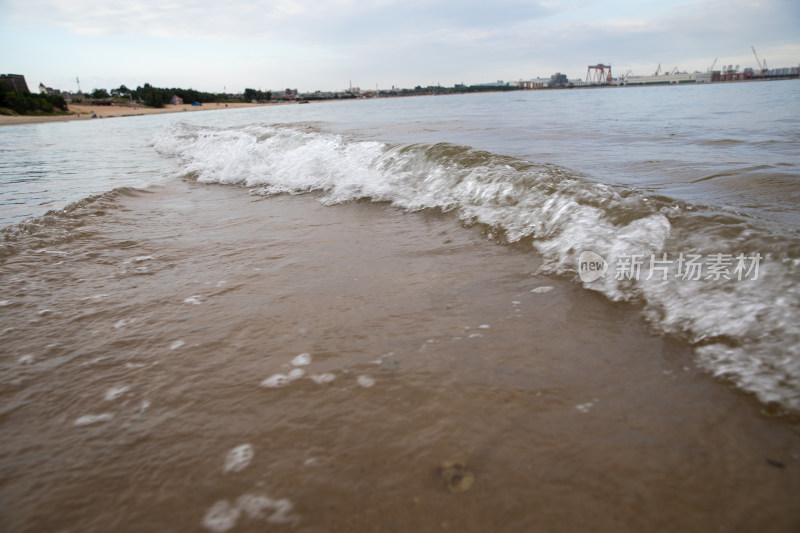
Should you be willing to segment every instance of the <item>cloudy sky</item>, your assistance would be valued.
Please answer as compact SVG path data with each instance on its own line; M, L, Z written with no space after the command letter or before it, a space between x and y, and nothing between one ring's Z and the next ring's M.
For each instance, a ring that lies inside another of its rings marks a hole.
M304 91L345 89L351 84L366 89L496 81L548 77L558 70L573 78L585 78L587 64L610 63L615 74L652 74L659 63L667 70L705 71L717 57L717 65L730 64L756 68L752 45L771 67L800 65L800 3L796 0L602 0L111 0L0 0L0 73L24 73L32 90L41 82L58 89L75 91L77 76L82 90L144 85L193 88L213 92L239 92L248 87L274 90L289 87Z

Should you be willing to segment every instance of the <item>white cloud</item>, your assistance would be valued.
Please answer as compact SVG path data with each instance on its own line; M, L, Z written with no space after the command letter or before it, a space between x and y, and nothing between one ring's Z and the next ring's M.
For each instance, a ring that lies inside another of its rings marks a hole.
M569 0L563 1L487 0L304 0L289 2L233 0L223 3L207 0L134 0L102 4L83 0L1 0L6 25L36 29L43 35L59 33L52 28L63 28L66 34L94 41L96 48L137 57L142 68L196 79L229 76L230 84L258 85L257 81L237 80L262 73L271 80L280 79L280 85L314 89L341 88L349 79L366 86L466 83L549 75L558 70L574 77L585 75L586 64L611 63L618 74L629 68L643 74L653 71L659 62L685 70L706 69L716 56L722 62L750 66L752 44L772 67L798 64L800 5L796 0L706 0L643 2L632 0ZM105 75L117 68L95 59L102 54L94 53L92 68L105 68ZM165 58L165 47L180 55L182 71L176 73L175 56ZM80 53L71 53L63 61L81 61ZM219 75L193 71L200 65ZM88 49L90 41L80 41Z

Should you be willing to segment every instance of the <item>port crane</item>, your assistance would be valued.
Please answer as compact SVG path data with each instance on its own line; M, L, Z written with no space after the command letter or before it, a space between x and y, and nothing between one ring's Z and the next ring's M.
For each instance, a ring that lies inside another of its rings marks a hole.
M712 63L712 65L708 68L707 72L712 72L714 67L715 66L718 59L719 58L715 58L715 59Z
M764 60L762 61L757 54L755 48L751 46L754 55L758 65L761 70L761 77L763 78L766 74L767 70L768 70L766 61Z
M658 76L660 71L661 71L661 64L659 63L656 71L655 72L654 76Z

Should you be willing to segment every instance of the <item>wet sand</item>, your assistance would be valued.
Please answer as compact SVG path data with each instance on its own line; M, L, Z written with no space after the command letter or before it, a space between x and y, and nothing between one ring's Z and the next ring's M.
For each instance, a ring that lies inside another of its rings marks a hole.
M795 531L800 529L800 427L794 418L770 415L755 399L696 369L686 345L650 334L634 306L612 303L572 282L535 275L539 260L526 243L509 246L490 241L482 227L463 228L453 216L433 212L403 213L385 204L359 203L325 207L313 195L257 197L242 188L178 182L149 192L120 191L46 221L31 234L10 235L0 258L0 337L2 341L0 529L11 531L361 531Z
M7 125L70 121L77 120L88 120L93 119L92 112L99 118L108 118L182 112L191 112L249 107L255 107L267 105L283 105L279 104L221 103L208 103L201 106L193 106L188 104L178 105L167 104L162 108L153 108L141 106L108 106L68 105L68 114L51 116L43 115L22 115L14 116L0 115L0 126Z

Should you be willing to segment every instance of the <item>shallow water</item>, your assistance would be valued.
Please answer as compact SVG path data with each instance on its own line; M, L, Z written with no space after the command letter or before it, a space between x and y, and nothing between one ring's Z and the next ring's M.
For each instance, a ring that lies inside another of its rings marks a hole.
M798 522L800 439L795 422L762 416L755 401L715 382L693 364L691 351L681 343L651 336L635 308L611 303L571 282L536 275L526 246L496 246L477 228L464 230L453 217L435 213L404 214L385 204L358 203L329 209L310 196L258 198L244 190L178 182L148 193L120 191L86 203L69 213L70 236L42 229L47 248L32 247L5 260L2 279L12 302L1 308L4 326L2 488L3 522L10 531L75 530L257 530L269 526L306 531L547 529L552 531L642 529L697 531L724 528L791 530ZM476 478L468 492L451 493L439 470L446 461L460 461Z
M283 530L319 531L408 530L510 531L739 530L791 531L800 527L800 477L798 297L797 150L797 136L784 118L797 113L797 82L721 86L542 92L366 101L194 114L191 118L160 116L0 129L2 248L0 252L0 420L4 437L0 452L0 529L12 531ZM713 270L713 254L762 254L757 278L683 279L672 261L661 278L645 275L663 254L674 259L681 253L702 255L703 275ZM588 249L612 265L607 277L584 282L577 258ZM638 253L645 258L639 280L615 276L613 264ZM616 119L580 125L587 108Z

